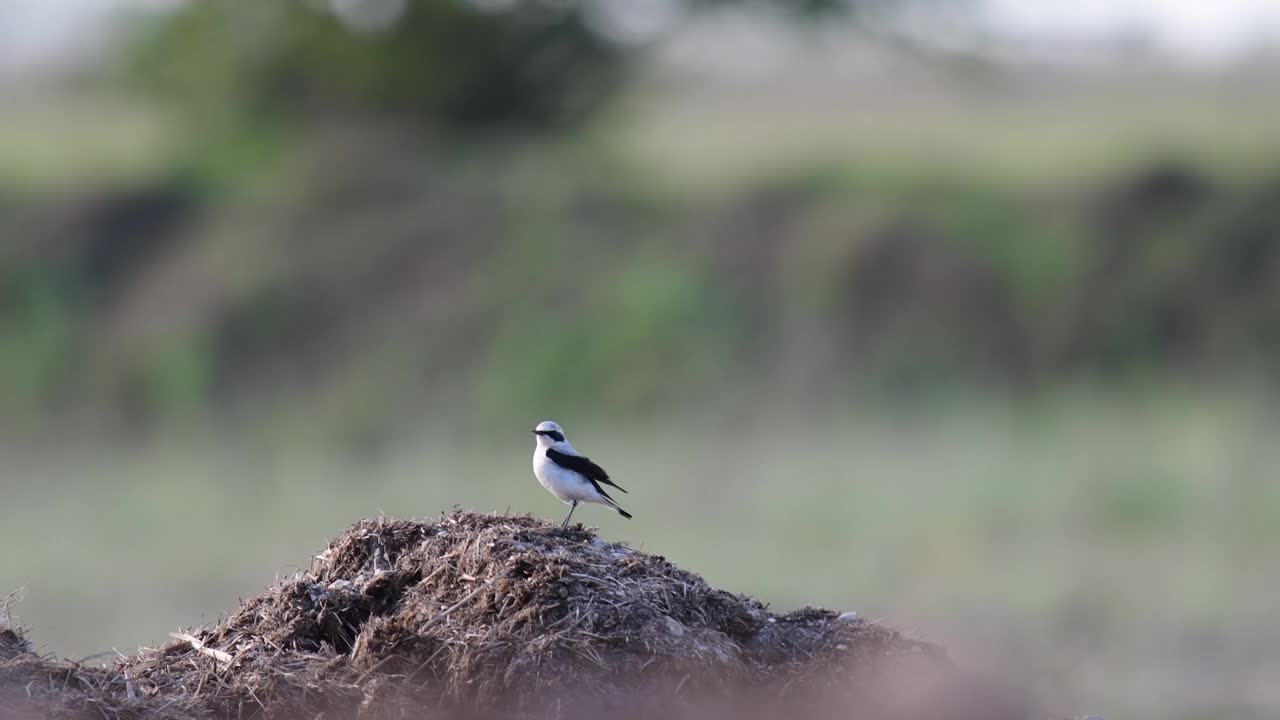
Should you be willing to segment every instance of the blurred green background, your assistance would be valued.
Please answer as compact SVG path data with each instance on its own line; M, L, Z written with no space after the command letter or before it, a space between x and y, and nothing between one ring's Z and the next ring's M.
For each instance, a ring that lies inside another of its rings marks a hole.
M1280 18L1263 3L1118 3L1114 18L1096 4L959 0L580 0L281 0L264 4L208 0L15 0L0 8L0 591L24 589L14 612L43 649L76 658L161 642L173 628L209 620L307 559L345 525L370 514L428 517L452 506L560 517L563 510L530 476L531 426L551 417L628 488L633 522L587 507L581 521L782 609L810 603L858 611L947 644L958 661L1026 684L1055 711L1147 719L1274 717L1280 709L1280 580L1273 557L1280 535L1280 69Z

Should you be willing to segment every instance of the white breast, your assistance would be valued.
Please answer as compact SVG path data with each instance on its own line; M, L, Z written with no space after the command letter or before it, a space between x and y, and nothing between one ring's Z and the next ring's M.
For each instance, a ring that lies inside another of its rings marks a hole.
M546 457L545 451L540 448L533 453L533 471L540 484L563 502L569 503L573 501L601 503L603 499L597 494L593 485L579 474L561 467Z

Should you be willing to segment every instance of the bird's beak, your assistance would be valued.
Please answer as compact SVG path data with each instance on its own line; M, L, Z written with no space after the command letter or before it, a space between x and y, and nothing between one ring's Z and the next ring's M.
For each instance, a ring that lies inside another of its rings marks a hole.
M541 434L541 431L537 430L538 429L533 429L531 432L534 434Z

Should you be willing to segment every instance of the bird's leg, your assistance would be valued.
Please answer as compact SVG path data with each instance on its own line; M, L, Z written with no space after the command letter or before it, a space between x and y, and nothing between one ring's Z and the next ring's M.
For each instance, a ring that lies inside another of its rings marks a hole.
M561 527L566 529L572 515L578 504L578 501L575 500L571 502L571 507L569 512L565 519L562 523Z

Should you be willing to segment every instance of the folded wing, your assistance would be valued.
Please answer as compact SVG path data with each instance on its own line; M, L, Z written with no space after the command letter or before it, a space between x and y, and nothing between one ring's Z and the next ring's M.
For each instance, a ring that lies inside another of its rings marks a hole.
M585 456L567 454L550 448L546 453L547 457L560 466L578 473L595 484L598 491L607 498L610 497L598 486L602 484L612 486L627 494L625 489L613 482L605 470Z

